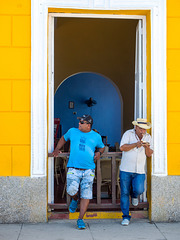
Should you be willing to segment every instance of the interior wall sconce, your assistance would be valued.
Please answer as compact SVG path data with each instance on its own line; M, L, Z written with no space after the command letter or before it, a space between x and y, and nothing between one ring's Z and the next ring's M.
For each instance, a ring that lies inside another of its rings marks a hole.
M74 109L74 101L69 101L69 109Z

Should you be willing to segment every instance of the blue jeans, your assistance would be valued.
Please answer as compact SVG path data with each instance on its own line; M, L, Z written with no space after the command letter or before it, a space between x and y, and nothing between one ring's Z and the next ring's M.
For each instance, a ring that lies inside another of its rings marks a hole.
M121 196L121 208L123 215L123 219L128 219L129 221L131 217L129 214L129 196L131 195L132 198L138 198L138 196L144 192L144 188L145 174L141 174L128 172L120 171L120 178Z

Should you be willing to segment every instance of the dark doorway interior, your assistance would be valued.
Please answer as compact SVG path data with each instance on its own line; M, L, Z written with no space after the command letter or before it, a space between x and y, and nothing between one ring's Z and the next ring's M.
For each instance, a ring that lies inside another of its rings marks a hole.
M122 96L123 106L123 114L122 118L123 124L123 132L132 127L132 121L134 118L134 93L135 71L135 50L136 28L138 20L122 19L70 18L63 18L59 17L55 18L54 37L54 86L55 92L63 81L72 75L81 72L91 72L98 73L112 80L118 88ZM55 203L66 202L66 196L62 196L65 182L65 171L62 171L62 178L59 173L58 178L61 184L57 185L56 179L54 179L55 187ZM94 189L94 197L96 197L96 192Z

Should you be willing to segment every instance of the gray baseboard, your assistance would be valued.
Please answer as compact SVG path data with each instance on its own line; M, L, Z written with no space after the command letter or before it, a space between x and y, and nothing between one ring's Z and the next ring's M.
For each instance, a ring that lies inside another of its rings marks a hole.
M151 193L152 203L151 220L154 221L163 222L176 221L180 221L180 176L170 176L162 177L152 176L151 183Z
M47 181L46 177L37 178L23 177L0 177L0 223L25 223L29 222L34 223L47 221ZM151 210L151 220L157 222L180 221L180 176L170 176L162 177L152 176L151 180L151 195L152 199Z
M25 223L29 222L33 223L40 222L47 222L47 181L46 177L37 178L23 177L0 177L0 223Z

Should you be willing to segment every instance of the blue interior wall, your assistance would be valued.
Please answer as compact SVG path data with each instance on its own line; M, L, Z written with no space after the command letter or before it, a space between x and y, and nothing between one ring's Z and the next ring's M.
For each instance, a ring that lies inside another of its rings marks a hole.
M104 136L107 136L108 142L111 146L114 146L114 143L120 141L121 133L121 100L115 86L106 78L98 74L92 73L78 73L66 79L58 88L55 94L54 101L54 118L60 118L62 127L62 134L64 134L69 128L74 127L78 127L78 122L77 117L86 114L90 114L94 121L92 128L97 129L100 134ZM88 107L85 101L89 99L91 97L98 103L91 107ZM69 101L74 101L74 109L68 109Z

